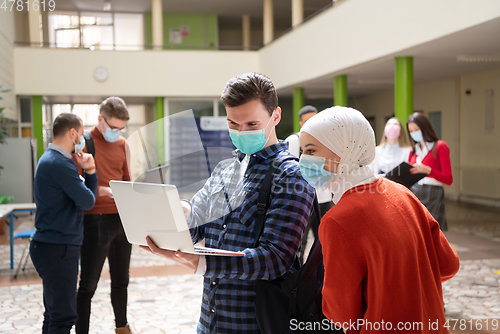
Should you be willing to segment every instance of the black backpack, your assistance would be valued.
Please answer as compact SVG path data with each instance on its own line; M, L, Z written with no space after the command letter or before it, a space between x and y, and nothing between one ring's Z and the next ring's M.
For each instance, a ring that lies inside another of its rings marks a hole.
M324 275L323 257L320 242L316 239L305 263L296 272L271 281L259 280L257 284L256 311L256 317L262 334L303 333L343 333L342 329L337 328L322 314L322 291ZM263 181L259 195L257 209L259 215L256 222L256 240L254 244L254 249L258 244L264 225L266 212L271 190L272 181L277 168L272 163ZM318 220L322 218L317 200L315 196L313 213ZM308 324L316 327L307 327Z
M87 152L91 154L92 154L93 157L95 157L95 145L92 137L90 133L86 131L84 131L84 136L87 149Z

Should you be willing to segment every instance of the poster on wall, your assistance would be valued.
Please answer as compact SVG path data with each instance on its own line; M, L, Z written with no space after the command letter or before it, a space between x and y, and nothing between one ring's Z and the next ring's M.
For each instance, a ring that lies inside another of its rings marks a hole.
M182 37L188 37L190 32L189 26L187 25L182 25L180 28L181 33Z
M181 29L179 28L171 28L169 34L169 39L170 43L175 44L181 44L182 42L182 38Z

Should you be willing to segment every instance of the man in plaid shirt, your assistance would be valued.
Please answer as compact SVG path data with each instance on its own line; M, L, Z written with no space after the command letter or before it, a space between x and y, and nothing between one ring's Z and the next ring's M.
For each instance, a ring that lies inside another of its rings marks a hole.
M244 257L202 256L159 249L148 239L149 249L154 253L176 261L189 267L204 277L204 289L198 333L259 333L255 310L257 280L274 280L297 268L301 241L313 204L315 192L300 175L297 160L288 150L288 144L277 140L275 129L281 118L281 110L274 86L270 79L261 74L250 73L233 78L227 83L221 98L226 108L229 131L233 142L237 148L233 153L233 158L220 162L204 186L185 208L194 244L205 239L205 246L244 253ZM258 195L263 180L271 163L279 167L275 173L263 231L258 246L254 249Z

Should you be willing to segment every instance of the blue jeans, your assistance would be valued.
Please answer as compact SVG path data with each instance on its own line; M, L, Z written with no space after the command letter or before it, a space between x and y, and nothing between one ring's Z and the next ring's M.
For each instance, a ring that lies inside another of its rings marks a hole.
M63 244L54 244L39 242L32 240L30 246L30 255L35 268L42 279L43 283L43 300L45 308L42 333L47 334L68 334L77 319L76 304L76 291L78 272L78 262L80 254L80 246Z

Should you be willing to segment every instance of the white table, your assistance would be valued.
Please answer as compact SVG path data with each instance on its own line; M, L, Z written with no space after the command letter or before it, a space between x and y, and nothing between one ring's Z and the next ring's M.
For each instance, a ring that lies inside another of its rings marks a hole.
M14 240L13 234L14 228L14 212L36 212L36 207L35 203L14 203L10 204L0 204L0 220L10 215L9 221L10 239L10 261L11 265L10 268L13 269L14 265L13 266L14 250L13 244Z

